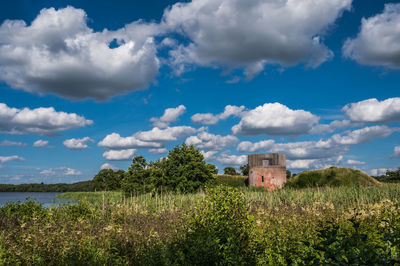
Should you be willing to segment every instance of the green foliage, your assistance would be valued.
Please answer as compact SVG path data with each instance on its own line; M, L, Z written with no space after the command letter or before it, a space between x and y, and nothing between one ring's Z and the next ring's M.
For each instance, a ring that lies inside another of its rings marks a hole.
M150 175L151 173L148 168L148 165L145 158L142 156L137 156L133 158L132 163L123 180L121 186L122 190L128 193L144 193L148 192L152 190L153 185L150 179Z
M244 176L248 176L249 172L249 168L248 164L247 164L240 166L241 174Z
M392 170L394 171L388 170L387 170L385 175L383 175L375 177L374 178L381 182L394 183L400 183L400 167L396 170Z
M19 202L7 202L4 206L0 207L0 216L3 216L16 219L20 221L25 221L30 219L33 217L40 217L44 215L45 214L45 210L43 209L42 205L35 201L27 199L25 203Z
M230 167L225 167L224 170L224 174L227 175L237 175L237 173L235 169L236 168Z
M213 164L207 164L207 166L212 174L218 174L218 168Z
M169 152L168 156L163 160L147 164L145 159L141 156L136 156L127 174L122 183L122 189L128 193L144 193L152 191L171 191L189 193L195 192L209 181L213 179L213 175L210 166L206 165L203 155L191 145L187 146L184 142L181 146L177 146Z
M288 180L286 187L298 188L313 187L336 186L372 186L380 184L374 179L361 171L349 168L341 168L331 167L326 169L321 170L307 171L303 172Z
M247 178L246 176L238 175L218 175L215 177L215 181L214 184L217 185L222 185L234 187L244 187L245 185L245 181Z
M246 203L243 194L232 188L223 186L218 186L208 190L205 200L195 207L194 211L189 220L187 232L183 243L179 243L175 252L180 255L176 259L175 263L179 264L192 265L251 265L255 263L254 257L252 257L251 242L252 232L254 228L254 219L250 214Z
M195 194L164 193L156 194L149 193L128 197L121 191L66 193L66 196L89 202L45 208L34 202L8 204L0 208L0 265L400 265L400 184L384 184L372 187L353 186L295 189L286 189L270 191L218 186Z
M292 177L291 171L290 170L286 170L286 178L288 179Z
M103 169L99 171L99 173L93 178L92 183L93 189L102 191L103 190L117 190L121 188L121 183L124 177L125 172L123 170L119 170L115 172L111 169Z

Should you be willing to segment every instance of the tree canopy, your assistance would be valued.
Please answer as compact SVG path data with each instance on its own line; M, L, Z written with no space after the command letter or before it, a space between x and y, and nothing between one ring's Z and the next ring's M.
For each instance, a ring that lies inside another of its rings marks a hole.
M229 175L237 175L237 173L235 169L236 168L230 167L225 167L224 170L224 174Z
M205 163L203 155L191 145L189 146L184 143L180 146L177 146L169 152L167 157L159 161L147 163L145 159L141 156L137 156L133 158L132 164L127 173L122 183L122 189L128 193L137 193L166 190L184 192L195 192L207 182L213 179L212 168Z

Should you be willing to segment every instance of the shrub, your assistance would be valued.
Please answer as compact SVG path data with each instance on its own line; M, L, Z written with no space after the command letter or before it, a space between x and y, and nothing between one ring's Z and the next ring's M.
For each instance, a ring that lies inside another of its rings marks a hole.
M207 194L205 200L196 206L195 210L190 218L186 237L184 242L177 245L176 254L179 254L176 263L180 264L199 265L213 265L217 264L228 265L232 265L255 264L251 248L252 233L254 228L254 219L249 213L243 194L233 188L224 186L218 186L207 190Z

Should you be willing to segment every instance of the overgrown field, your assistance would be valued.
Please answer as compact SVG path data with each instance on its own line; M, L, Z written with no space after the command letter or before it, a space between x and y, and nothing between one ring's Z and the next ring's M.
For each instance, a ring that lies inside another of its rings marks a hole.
M79 204L44 209L33 202L22 204L9 204L0 208L0 264L47 265L73 264L104 265L212 265L216 264L229 265L296 265L322 264L353 265L400 264L400 186L395 184L370 187L338 187L295 189L284 189L271 192L243 187L216 186L194 194L161 194L125 195L119 192L66 193L62 196L79 199Z

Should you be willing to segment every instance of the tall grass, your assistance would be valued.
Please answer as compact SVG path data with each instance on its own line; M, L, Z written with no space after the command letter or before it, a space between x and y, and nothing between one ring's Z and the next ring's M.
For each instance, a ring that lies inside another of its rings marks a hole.
M378 203L384 200L388 200L394 202L400 202L400 184L384 184L379 186L363 187L364 186L343 187L306 188L302 189L287 188L273 191L267 191L264 189L256 188L240 187L239 189L249 203L262 204L273 208L288 204L305 205L310 205L330 203L337 208L347 208L356 207L360 205ZM188 208L204 198L204 191L193 194L159 193L152 194L126 195L123 192L111 191L106 192L70 192L61 194L57 197L67 198L71 198L88 203L99 208L105 204L110 205L125 205L139 209L150 211L172 210L183 208Z
M230 265L394 265L400 261L400 184L389 184L375 187L336 187L276 190L271 192L262 189L242 187L236 190L232 188L213 188L193 194L176 194L166 193L156 194L126 195L121 192L102 192L64 193L59 196L77 199L80 203L44 209L31 203L23 204L9 204L0 208L0 265L208 265L213 264Z

